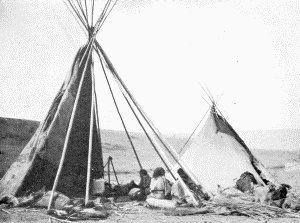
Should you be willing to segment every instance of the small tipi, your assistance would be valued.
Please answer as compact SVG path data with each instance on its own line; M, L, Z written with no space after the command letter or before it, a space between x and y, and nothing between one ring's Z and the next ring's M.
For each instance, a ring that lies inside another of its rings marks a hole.
M214 102L200 123L187 143L181 151L179 155L182 162L190 169L192 174L202 188L203 191L211 195L217 194L218 188L218 184L222 188L234 187L237 181L243 173L247 172L252 173L256 180L264 186L268 181L277 184L277 182L272 175L268 172L264 166L251 152L245 143L218 110Z

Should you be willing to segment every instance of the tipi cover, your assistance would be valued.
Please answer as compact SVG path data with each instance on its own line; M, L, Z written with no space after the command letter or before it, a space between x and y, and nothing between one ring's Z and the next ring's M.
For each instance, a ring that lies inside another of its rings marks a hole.
M79 88L79 83L83 73L85 73L75 114L64 163L59 181L56 190L67 195L77 195L84 194L86 182L88 153L92 90L91 86L92 84L91 76L93 71L93 64L92 57L88 57L86 51L87 47L81 47L76 56L70 73L65 80L53 103L45 119L40 125L34 135L23 150L17 159L12 165L0 181L0 197L8 194L18 196L22 195L26 192L39 190L44 186L51 191L60 161L68 127L74 105L76 95ZM91 179L103 177L103 168L102 151L100 145L100 138L98 134L95 120L94 122L92 158Z
M200 184L203 190L204 191L210 194L217 194L218 184L223 188L234 187L237 179L245 172L247 171L253 174L257 181L264 184L268 181L276 183L276 180L271 176L263 165L251 152L244 142L234 130L224 117L219 114L215 106L212 106L210 110L207 114L202 125L199 125L185 147L180 154L180 159L187 167Z

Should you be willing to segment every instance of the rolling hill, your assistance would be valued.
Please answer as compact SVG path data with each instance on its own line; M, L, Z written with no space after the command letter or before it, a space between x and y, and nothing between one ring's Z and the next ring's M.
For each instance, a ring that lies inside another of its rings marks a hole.
M247 131L237 131L249 147L266 166L271 168L284 167L286 162L292 162L300 160L299 152L300 138L300 130L296 129L283 129L285 130ZM39 124L37 121L6 118L0 118L0 179L17 157L36 130ZM135 155L125 134L123 131L107 130L102 130L101 134L103 146L103 150L104 162L106 162L108 156L112 156L117 172L122 173L138 173L139 167ZM163 165L144 134L135 132L130 133L144 169L151 170L157 166ZM182 148L188 137L188 134L167 134L166 136L171 145L178 151ZM123 164L125 160L129 165L125 169Z

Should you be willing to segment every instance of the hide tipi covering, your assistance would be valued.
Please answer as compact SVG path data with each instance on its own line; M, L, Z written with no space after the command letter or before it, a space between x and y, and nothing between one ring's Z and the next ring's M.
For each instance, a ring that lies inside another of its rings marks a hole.
M87 162L89 138L92 90L91 86L92 82L91 77L93 70L93 62L90 56L88 59L86 52L86 47L81 47L76 56L70 73L65 80L53 103L45 119L40 125L34 135L23 150L17 159L12 165L3 177L0 183L0 191L2 195L9 194L19 196L29 191L36 191L44 186L49 189L52 189L53 182L59 165L73 108L76 96L79 90L81 91L79 95L77 108L75 113L73 125L70 134L68 146L59 182L57 186L57 190L68 195L83 194L85 189L87 170ZM103 172L102 153L95 120L94 122L93 140L92 169L91 174L93 179L103 177ZM80 90L79 88L80 80L84 72L85 74Z
M216 194L220 184L221 188L234 187L237 179L246 171L252 173L258 182L264 185L265 183L269 181L276 184L276 180L271 176L263 165L251 152L247 146L223 116L219 114L214 104L203 120L202 125L198 126L193 135L182 151L180 153L180 160L184 163L194 176L204 191L210 194Z

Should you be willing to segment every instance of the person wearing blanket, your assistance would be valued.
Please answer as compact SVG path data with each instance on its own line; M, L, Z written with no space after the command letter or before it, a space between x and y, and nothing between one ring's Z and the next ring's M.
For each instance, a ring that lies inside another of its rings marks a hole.
M166 178L164 169L160 167L159 167L154 170L153 176L151 180L150 187L150 193L147 197L145 204L146 207L155 208L163 208L172 209L181 204L185 203L187 197L185 195L184 190L181 184L178 180L172 183L167 179Z
M148 174L148 173L145 169L141 169L140 172L140 184L139 182L138 187L142 190L140 191L145 191L143 192L147 191L150 186L151 178Z
M168 180L165 177L165 170L161 167L157 167L154 171L153 176L150 183L150 193L147 198L166 199L168 199L170 195L171 191L171 187Z

